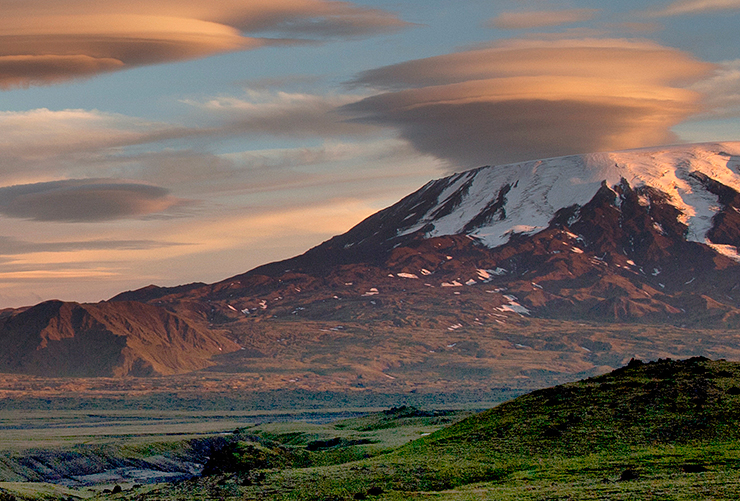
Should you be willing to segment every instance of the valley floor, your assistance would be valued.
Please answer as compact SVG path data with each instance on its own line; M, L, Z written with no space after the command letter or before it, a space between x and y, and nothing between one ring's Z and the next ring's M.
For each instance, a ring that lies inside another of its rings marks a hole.
M0 501L43 499L107 499L140 501L269 499L318 501L359 500L632 500L740 500L740 364L697 357L682 361L663 360L647 363L637 361L604 375L529 393L483 411L459 408L398 406L387 409L311 409L300 412L121 410L34 411L6 410L0 413Z

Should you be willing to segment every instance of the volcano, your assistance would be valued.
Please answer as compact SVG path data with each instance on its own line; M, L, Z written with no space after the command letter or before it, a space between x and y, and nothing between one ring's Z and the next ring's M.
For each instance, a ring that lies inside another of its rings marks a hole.
M269 264L217 284L195 287L183 293L149 287L113 298L173 303L207 298L213 305L212 319L268 316L309 315L307 304L338 296L366 301L400 301L399 291L411 298L415 293L477 291L485 294L483 309L546 318L590 319L604 321L643 319L681 325L706 324L736 326L740 294L740 143L717 143L581 155L475 169L431 182L396 204L372 216L348 231L293 259ZM317 318L332 315L322 309Z
M736 358L740 353L735 333L740 319L740 143L712 143L571 156L474 169L432 181L394 205L367 218L352 229L292 259L269 264L214 284L193 284L172 288L148 287L119 294L102 305L141 304L164 311L201 332L219 332L215 346L221 347L208 370L257 374L267 370L284 374L284 381L308 381L365 387L370 380L411 386L450 381L535 380L537 386L618 367L631 358L690 357ZM5 323L17 329L19 313L10 313Z

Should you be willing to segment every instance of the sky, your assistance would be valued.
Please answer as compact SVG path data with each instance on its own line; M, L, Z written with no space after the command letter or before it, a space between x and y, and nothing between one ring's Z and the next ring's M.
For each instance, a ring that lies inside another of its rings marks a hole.
M435 178L475 167L580 153L693 142L740 140L740 0L457 0L106 0L0 0L0 257L0 308L30 305L44 300L97 301L139 287L218 281L271 261L293 257L345 230Z

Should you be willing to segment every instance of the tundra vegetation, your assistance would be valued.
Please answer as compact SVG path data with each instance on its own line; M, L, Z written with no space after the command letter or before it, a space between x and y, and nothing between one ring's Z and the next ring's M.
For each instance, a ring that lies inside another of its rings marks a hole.
M168 447L153 444L122 447L132 457L181 456L198 441L207 449L201 474L178 482L71 489L47 484L0 484L4 499L75 498L156 500L185 499L387 500L414 499L490 500L641 499L736 499L740 497L740 364L697 357L681 361L661 360L649 363L636 361L608 374L550 388L534 391L482 412L426 410L405 406L322 424L278 422L248 425L221 436L171 442Z

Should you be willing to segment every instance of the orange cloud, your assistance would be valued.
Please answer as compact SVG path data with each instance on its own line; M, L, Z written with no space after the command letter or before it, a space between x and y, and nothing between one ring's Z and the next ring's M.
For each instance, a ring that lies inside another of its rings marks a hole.
M546 11L506 12L501 14L487 23L491 27L508 30L523 29L557 26L576 23L592 19L599 11L598 9L568 9L570 10Z
M699 118L733 118L740 117L740 60L733 60L720 63L717 70L713 76L697 83L690 88L704 95L705 111Z
M364 72L352 84L384 89L389 91L343 107L345 111L356 114L357 120L394 127L419 150L451 161L454 165L467 167L593 151L622 149L659 144L676 140L669 128L700 110L699 93L682 88L709 74L715 66L697 60L685 53L653 43L622 40L509 41L492 47L408 62Z
M252 49L270 44L302 43L334 37L347 38L403 28L406 24L395 16L384 11L356 6L350 3L325 0L278 0L264 1L212 0L165 0L154 2L111 0L104 2L89 0L29 0L4 6L0 26L0 88L47 84L135 66L196 58L224 52Z
M656 17L663 17L711 12L726 10L740 9L740 0L680 0L672 3L663 9L655 11L648 12L649 15Z

